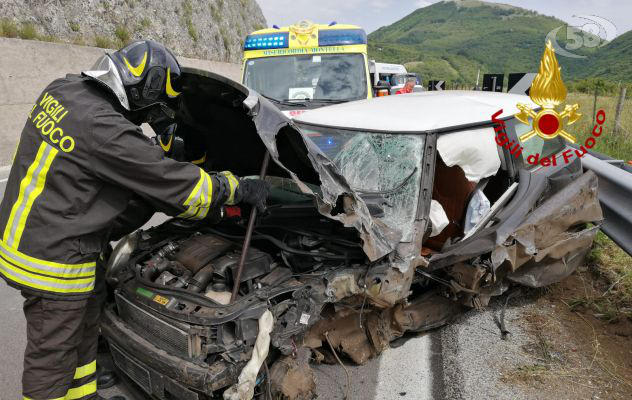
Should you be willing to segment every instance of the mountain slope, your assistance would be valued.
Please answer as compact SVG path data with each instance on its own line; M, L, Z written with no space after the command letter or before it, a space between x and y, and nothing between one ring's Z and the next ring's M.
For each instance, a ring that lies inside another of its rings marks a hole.
M549 31L567 23L552 17L541 15L533 11L507 5L471 0L455 0L440 2L418 10L389 26L383 27L369 35L370 55L378 61L405 63L410 70L422 73L425 79L444 79L471 84L475 83L478 67L484 73L500 73L537 71L546 35ZM558 57L566 79L576 77L591 64L592 59L573 59ZM581 49L585 55L594 51ZM562 47L565 41L558 39Z
M615 82L632 82L632 31L629 31L616 38L606 46L600 49L591 57L589 62L585 69L577 71L576 76L579 78L599 78Z
M241 58L243 41L248 33L265 26L266 21L256 0L78 0L48 1L0 0L0 36L15 37L117 48L133 39L146 38L162 42L172 49L176 54L218 61L239 62Z

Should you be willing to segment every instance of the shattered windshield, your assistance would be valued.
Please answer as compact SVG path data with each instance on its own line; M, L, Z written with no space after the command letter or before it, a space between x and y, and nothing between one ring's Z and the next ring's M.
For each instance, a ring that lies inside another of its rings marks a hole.
M347 101L367 98L367 79L364 58L363 54L322 54L320 55L300 55L276 57L269 57L247 60L245 68L245 85L263 95L276 101L323 100L332 100Z
M420 186L424 137L419 135L372 133L301 125L301 129L336 165L354 190L363 198L373 215L390 227L402 231L402 241L411 241L419 194Z

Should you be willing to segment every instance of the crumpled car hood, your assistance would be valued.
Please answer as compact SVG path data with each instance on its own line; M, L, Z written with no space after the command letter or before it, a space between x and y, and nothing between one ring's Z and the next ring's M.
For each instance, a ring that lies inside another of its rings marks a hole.
M318 210L325 217L339 221L347 227L355 227L363 241L363 251L372 262L392 252L401 239L401 232L371 217L366 204L352 188L334 164L280 111L268 100L240 84L214 73L184 67L182 76L183 86L180 109L175 117L180 131L187 130L203 136L208 156L214 170L229 170L240 176L258 175L265 152L269 152L273 161L268 168L268 175L290 177L298 186L302 192L315 198ZM320 187L321 193L314 192L307 184L314 184Z

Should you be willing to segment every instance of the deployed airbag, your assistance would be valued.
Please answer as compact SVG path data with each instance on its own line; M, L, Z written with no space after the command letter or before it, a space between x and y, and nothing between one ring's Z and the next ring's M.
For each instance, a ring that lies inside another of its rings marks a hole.
M432 229L430 237L433 237L439 235L445 227L449 224L449 220L443 208L439 202L435 200L431 200L431 204L429 217L432 224Z
M467 207L465 220L464 225L464 233L468 234L472 228L474 228L483 218L489 211L491 207L489 199L485 195L482 190L478 189L472 193L471 198Z
M437 150L445 163L449 167L457 165L464 171L466 179L471 182L477 182L484 178L495 175L501 165L500 158L498 152L498 146L495 141L495 135L493 127L486 127L484 128L474 129L439 135L437 142Z

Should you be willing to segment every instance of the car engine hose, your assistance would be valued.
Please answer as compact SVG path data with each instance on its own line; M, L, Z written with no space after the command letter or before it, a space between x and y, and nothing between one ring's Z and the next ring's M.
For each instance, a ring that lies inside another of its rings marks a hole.
M198 293L202 291L207 287L211 280L214 270L213 264L208 264L197 272L189 282L187 289L192 292Z
M281 241L270 235L255 232L256 234L252 236L252 239L259 240L266 240L272 243L282 250L293 254L317 257L335 260L348 260L349 257L345 255L331 254L320 252L305 251L303 250L293 248ZM243 240L243 236L232 235L210 228L207 229L207 230L220 236L230 239Z

